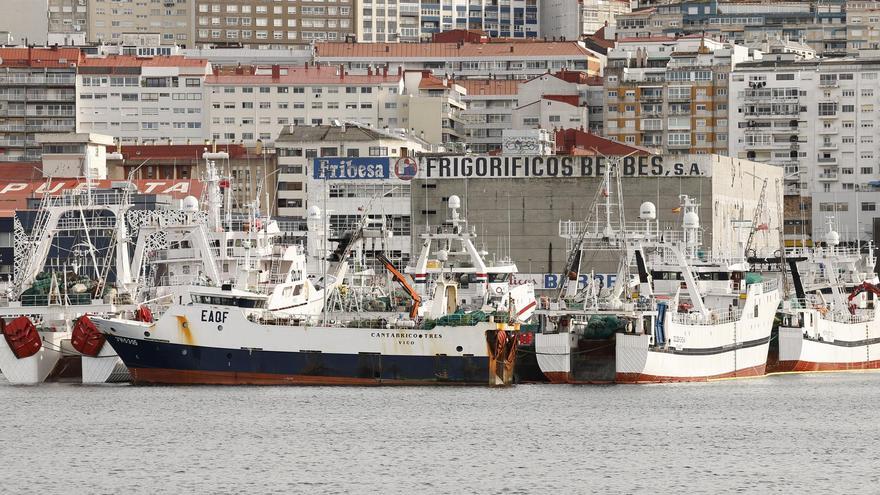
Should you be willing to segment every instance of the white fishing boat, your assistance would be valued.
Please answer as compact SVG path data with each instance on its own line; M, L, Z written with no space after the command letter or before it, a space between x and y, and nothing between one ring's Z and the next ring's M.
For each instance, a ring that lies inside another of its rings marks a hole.
M568 264L569 280L579 279L581 251L588 248L618 251L621 259L617 282L613 290L600 290L589 284L584 291L576 291L576 282L569 282L560 292L560 298L538 311L542 321L542 332L535 337L537 358L543 372L553 382L572 383L611 381L619 383L644 383L706 380L764 375L772 326L780 298L777 280L766 280L752 271L743 257L721 258L702 251L698 206L689 196L681 195L682 230L660 230L656 222L656 207L648 202L640 207L641 224L627 225L619 204L614 204L609 197L622 197L620 182L612 162L596 203L605 205L605 224L592 217L576 227L576 241Z
M779 327L778 344L778 362L772 362L771 372L838 371L880 369L880 313L878 278L874 271L876 260L872 243L867 245L867 256L863 256L859 247L840 247L839 236L833 229L833 222L830 218L823 246L805 250L803 254L804 261L792 266L791 276L794 288L794 297L784 301L782 310L783 320Z

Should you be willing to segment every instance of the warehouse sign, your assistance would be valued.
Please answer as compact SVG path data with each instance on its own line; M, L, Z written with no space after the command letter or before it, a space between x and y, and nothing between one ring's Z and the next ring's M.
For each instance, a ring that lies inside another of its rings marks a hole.
M585 156L434 156L422 157L419 167L418 178L424 179L461 178L531 178L600 177L604 175L611 159L617 157ZM703 164L688 160L666 160L661 155L621 156L621 175L625 177L683 177L707 175L708 170L704 170Z
M347 180L370 179L389 179L390 159L386 157L323 157L313 159L313 178L319 180Z

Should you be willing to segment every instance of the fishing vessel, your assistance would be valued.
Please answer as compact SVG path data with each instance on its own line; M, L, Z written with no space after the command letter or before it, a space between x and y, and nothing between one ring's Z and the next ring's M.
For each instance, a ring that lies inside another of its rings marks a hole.
M778 363L773 363L771 372L842 371L876 369L880 368L880 310L877 303L880 290L874 268L876 260L872 243L867 245L867 255L863 256L859 247L841 247L839 234L833 230L833 220L829 219L824 246L811 249L805 252L804 261L791 267L795 295L784 302L782 310L783 319L778 331Z
M490 296L488 277L466 282L472 291L459 291L463 273L488 274L488 267L474 260L482 258L472 245L473 232L458 215L459 204L450 200L451 230L438 229L425 234L428 245L444 245L445 256L437 256L438 265L428 286L420 292L383 256L378 259L411 297L409 312L390 317L384 312L362 311L355 315L325 311L318 315L272 311L267 308L268 297L253 291L235 288L231 282L217 287L189 286L186 299L174 301L155 322L140 322L125 314L112 318L94 318L95 323L130 369L135 384L347 384L370 385L399 384L457 384L510 385L516 356L516 332L521 319L528 314L529 297L516 297L510 292ZM470 267L448 262L461 254L451 246L461 241L475 266ZM426 267L430 254L425 254L415 268ZM342 261L350 250L344 246Z
M567 265L568 282L560 291L559 297L538 310L542 323L542 333L535 336L537 358L542 370L551 381L559 383L590 383L595 382L644 383L693 381L764 375L773 321L780 299L777 280L765 280L752 270L743 257L714 257L701 248L701 235L697 203L685 194L680 197L681 230L660 230L656 220L656 207L647 201L640 206L640 221L628 226L619 202L623 192L615 165L612 161L594 205L602 205L603 211L594 206L587 220L567 228L575 240ZM577 290L582 253L588 249L619 252L620 264L616 285L609 290L590 283L582 290Z
M130 280L128 251L124 244L127 236L125 216L131 207L130 188L94 192L87 181L86 187L59 195L45 194L27 231L17 215L14 220L15 240L14 279L0 303L0 330L4 338L0 340L0 370L9 382L15 384L36 384L48 380L71 379L91 384L127 380L128 374L121 361L94 326L87 315L104 313L109 314L134 307L124 284ZM74 250L72 265L53 264L62 250ZM117 282L112 286L107 282L112 278Z

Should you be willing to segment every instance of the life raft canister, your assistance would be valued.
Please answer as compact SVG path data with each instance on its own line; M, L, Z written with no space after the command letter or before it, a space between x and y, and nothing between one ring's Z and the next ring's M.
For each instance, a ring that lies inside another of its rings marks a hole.
M3 334L7 343L15 356L19 359L23 359L34 355L39 351L42 346L41 338L35 326L27 316L20 316L7 323L0 318L0 330Z
M148 323L152 323L154 320L151 310L147 306L143 305L139 306L135 313L135 318L136 316L137 321Z
M72 346L79 352L86 356L95 357L99 354L106 340L105 335L101 333L87 315L82 315L74 323L71 340Z

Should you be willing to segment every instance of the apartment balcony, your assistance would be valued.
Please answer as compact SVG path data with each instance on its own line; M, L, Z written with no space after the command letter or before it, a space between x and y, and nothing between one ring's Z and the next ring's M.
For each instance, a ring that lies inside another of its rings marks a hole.
M838 149L838 145L835 143L823 143L818 145L818 149L821 151L833 151Z
M743 148L749 150L768 150L774 147L775 143L763 141L754 141L750 142L746 141L748 142L743 143Z
M31 126L18 125L6 124L0 124L0 132L9 132L20 133L27 132Z
M24 101L26 98L26 94L23 92L20 93L16 92L12 93L8 93L4 92L5 93L0 93L0 101Z
M26 99L30 101L65 102L73 102L77 99L75 93L47 92L28 92Z
M817 163L822 166L836 166L838 165L838 161L837 157L821 157L817 159Z
M839 118L839 115L835 113L836 114L824 115L820 114L818 117L818 118L823 119L835 119Z
M743 116L746 118L751 119L790 119L799 117L800 111L798 110L793 110L791 111L785 111L773 113L743 112ZM836 117L835 115L830 117Z
M820 182L828 182L837 181L838 179L838 174L835 172L831 173L820 173L817 177Z
M663 102L663 94L646 94L642 93L639 98L640 101L649 102Z
M20 109L6 108L1 110L0 111L0 116L15 117L25 117L25 109Z
M19 148L28 147L37 147L38 143L34 140L7 139L0 139L0 147L15 147Z
M28 132L75 132L75 124L65 125L47 125L28 125L26 128ZM0 130L2 130L1 126Z
M74 109L50 111L44 110L28 109L26 116L29 117L75 117L76 114Z
M40 161L42 156L38 155L12 155L0 154L0 162L23 162Z
M11 75L0 76L0 85L14 86L15 85L68 85L73 86L75 83L75 76L71 74L69 75L41 75L37 76Z
M836 80L832 81L820 81L819 86L819 87L828 88L835 88L839 86L839 82Z
M790 184L784 184L784 196L800 196L800 187L799 183L792 183Z
M831 135L840 133L839 132L839 130L837 126L832 126L827 128L821 127L817 129L818 134L827 135Z

